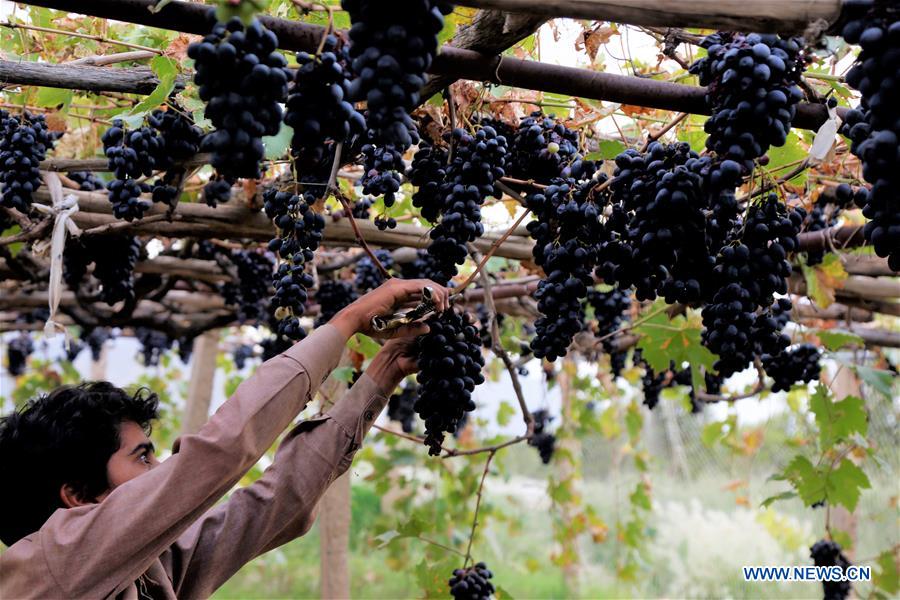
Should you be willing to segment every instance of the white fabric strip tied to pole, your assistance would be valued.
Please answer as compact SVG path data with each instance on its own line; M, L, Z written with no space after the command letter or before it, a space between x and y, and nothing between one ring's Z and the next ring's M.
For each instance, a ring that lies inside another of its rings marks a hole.
M62 284L63 256L67 233L73 236L78 236L82 233L70 217L79 210L77 196L71 194L64 197L62 185L58 173L44 172L43 177L51 196L52 206L35 204L34 208L55 218L51 237L49 241L43 240L35 244L34 249L37 254L46 254L49 244L50 258L50 270L48 292L49 316L44 327L44 334L52 338L59 330L66 334L65 346L68 350L70 340L66 328L54 320L61 300Z

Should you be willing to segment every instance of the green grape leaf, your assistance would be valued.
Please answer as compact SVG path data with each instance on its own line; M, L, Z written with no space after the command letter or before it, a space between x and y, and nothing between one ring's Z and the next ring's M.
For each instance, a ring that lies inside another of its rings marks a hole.
M425 599L437 598L446 599L449 595L448 581L454 569L461 567L462 557L454 555L449 555L439 561L431 564L424 559L415 567L416 578L424 593Z
M844 506L851 512L855 510L862 489L871 489L871 484L863 470L845 457L841 462L838 468L827 474L825 491L828 501L834 504L839 504Z
M29 6L28 11L30 22L35 25L42 27L53 27L53 15L50 9L41 7Z
M514 600L512 595L505 589L501 586L497 585L495 589L494 597L498 600Z
M332 370L332 375L337 381L341 381L346 383L350 383L353 379L355 371L353 367L349 366L337 367L333 372Z
M900 573L898 573L898 566L892 551L888 550L880 554L875 561L877 568L873 574L872 583L878 588L891 595L896 595L900 590Z
M498 409L497 416L497 423L502 426L507 425L516 413L515 409L509 402L502 401Z
M623 142L616 140L603 140L598 143L598 150L589 153L584 157L588 160L609 160L613 159L627 149L627 148Z
M850 332L835 330L817 330L812 332L822 343L829 351L835 351L847 346L864 346L864 340L858 335Z
M394 530L390 530L374 537L374 539L380 543L376 548L381 549L390 544L395 539L404 537L398 531Z
M858 376L867 384L888 399L892 398L892 390L897 381L894 375L890 372L885 370L875 369L859 365L852 365Z
M700 152L705 151L708 135L704 130L704 124L707 117L700 115L690 115L683 125L676 128L676 137L679 141L688 143L693 151Z
M238 387L245 379L245 377L238 375L234 375L227 378L225 382L224 389L226 397L231 397L236 391Z
M350 349L364 355L368 360L376 355L381 347L375 340L363 334L356 334L348 340L347 347Z
M867 431L867 416L864 403L860 398L853 396L848 396L838 402L834 402L827 387L820 382L810 400L810 409L814 414L819 430L819 438L824 448L833 447L835 443L848 438L855 432L865 436Z
M629 499L632 505L636 507L641 508L648 511L652 509L651 501L649 496L647 493L647 483L641 482L636 485L635 489L630 496Z
M790 462L781 475L777 476L776 479L788 479L805 504L809 506L826 499L826 478L805 456L798 455Z
M156 56L150 63L151 69L159 79L159 83L154 90L128 112L120 116L131 128L139 125L145 115L160 106L166 101L173 90L178 72L178 64L176 60L162 56Z
M638 439L643 425L643 417L637 401L633 401L628 408L625 415L625 421L629 436L633 441Z
M778 501L791 499L797 497L797 493L793 491L787 491L767 498L759 505L763 508L766 508L775 502Z
M74 94L73 90L57 88L41 87L38 91L37 95L35 99L35 105L43 107L62 107L61 109L64 113L73 99Z
M21 233L21 227L18 225L13 225L13 226L4 230L0 233L0 237L7 237L15 235ZM23 242L12 243L8 246L11 256L14 257L19 253L24 246Z
M807 157L807 151L803 146L799 137L795 132L791 132L788 136L786 143L780 147L771 147L767 153L770 160L766 168L770 171L774 171L778 170L776 176L781 176L787 174L792 167L779 168L788 164L797 162ZM804 170L789 181L798 185L804 185L808 177L808 171Z
M708 447L712 447L717 443L721 442L736 428L736 418L733 414L723 421L713 422L705 425L701 433L701 442Z
M692 382L695 390L703 389L703 376L700 365L711 371L717 357L701 344L702 324L696 314L689 319L682 314L670 320L664 310L633 329L634 333L640 336L638 346L642 352L642 356L654 371L662 372L668 369L671 360L678 369L683 362L688 362L692 367ZM664 304L657 302L651 307L651 311L657 310Z

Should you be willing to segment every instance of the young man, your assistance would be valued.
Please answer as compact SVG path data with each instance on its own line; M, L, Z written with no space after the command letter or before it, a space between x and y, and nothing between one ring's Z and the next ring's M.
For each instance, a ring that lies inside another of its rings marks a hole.
M274 463L256 483L233 493L227 502L212 507L249 470L307 404L336 365L348 339L357 332L375 335L370 328L371 319L414 301L425 285L432 286L437 309L448 308L448 290L428 280L391 280L341 311L328 323L279 356L261 365L198 433L177 439L170 458L159 464L147 435L157 409L156 396L139 392L133 397L105 382L58 389L0 420L0 479L5 487L0 497L0 538L9 548L0 555L0 598L206 598L251 559L306 533L314 522L317 504L331 482L348 468L364 437L396 385L417 367L410 353L412 337L428 331L423 323L395 330L362 377L326 415L296 424L280 445Z

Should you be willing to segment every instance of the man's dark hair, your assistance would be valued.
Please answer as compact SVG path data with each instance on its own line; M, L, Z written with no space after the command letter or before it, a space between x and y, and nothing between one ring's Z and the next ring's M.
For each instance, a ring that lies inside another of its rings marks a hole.
M9 546L25 536L38 530L57 508L66 508L60 497L60 487L67 483L79 497L88 500L95 498L110 488L106 469L108 460L120 447L119 427L122 422L133 421L149 434L152 421L158 418L158 396L144 387L132 395L108 382L89 382L76 386L64 386L27 403L23 407L0 419L0 478L5 489L0 495L0 541Z

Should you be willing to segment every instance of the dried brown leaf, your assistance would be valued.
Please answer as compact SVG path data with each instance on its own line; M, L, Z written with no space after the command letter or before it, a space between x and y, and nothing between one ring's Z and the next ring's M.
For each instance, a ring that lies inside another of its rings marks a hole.
M190 44L201 39L200 36L186 34L182 33L175 38L164 51L165 56L180 60L186 58L187 54L187 49Z

